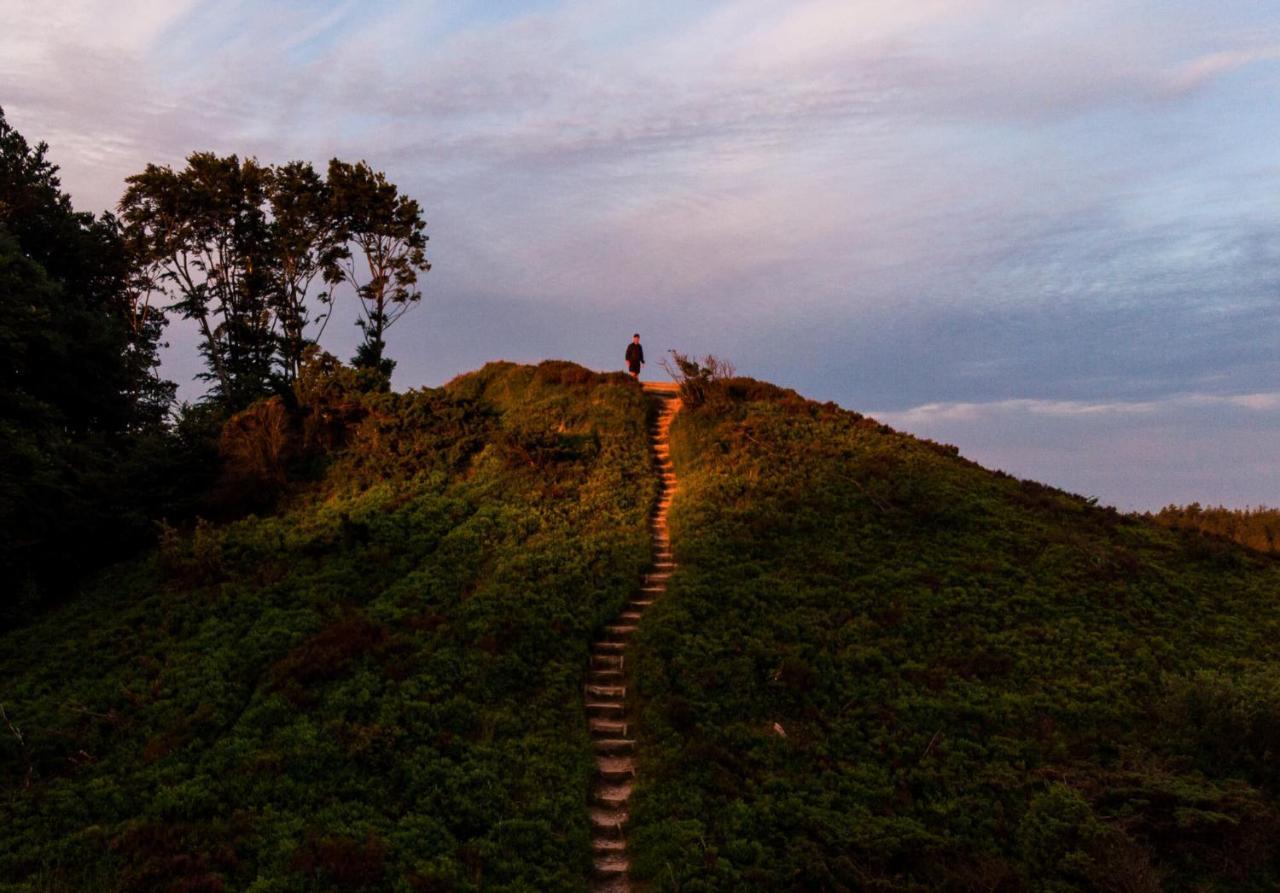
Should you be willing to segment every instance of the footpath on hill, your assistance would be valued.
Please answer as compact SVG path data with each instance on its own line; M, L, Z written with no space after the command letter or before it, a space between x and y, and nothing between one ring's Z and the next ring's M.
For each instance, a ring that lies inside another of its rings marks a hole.
M660 483L649 525L654 559L628 605L591 645L590 666L585 692L585 708L596 754L596 772L590 791L590 815L592 827L593 868L591 889L600 893L626 893L631 890L626 835L629 802L636 774L631 737L631 706L628 696L627 645L647 609L665 592L676 566L669 537L667 519L677 483L668 443L668 432L681 403L675 386L647 383L644 391L662 402L651 431L651 446Z

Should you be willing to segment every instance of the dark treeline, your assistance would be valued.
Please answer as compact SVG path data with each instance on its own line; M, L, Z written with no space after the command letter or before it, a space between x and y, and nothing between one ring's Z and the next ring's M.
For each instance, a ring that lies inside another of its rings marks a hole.
M1241 509L1231 509L1224 507L1202 507L1198 502L1185 506L1171 505L1148 517L1163 525L1177 529L1197 530L1201 532L1224 537L1261 552L1280 553L1280 509L1261 507Z
M156 520L184 521L208 510L207 496L219 474L219 436L227 419L260 398L279 394L290 407L299 371L331 317L336 293L345 286L357 301L363 338L353 361L363 388L386 390L394 363L386 352L385 332L422 297L417 277L429 269L421 206L367 164L332 160L323 176L305 161L270 167L251 159L194 152L181 170L153 164L129 179L116 215L75 211L44 143L31 144L8 123L0 109L0 486L0 572L11 595L0 601L0 627L21 619L69 588L86 571L153 540ZM209 390L195 405L175 405L176 386L158 373L158 356L170 314L196 322Z

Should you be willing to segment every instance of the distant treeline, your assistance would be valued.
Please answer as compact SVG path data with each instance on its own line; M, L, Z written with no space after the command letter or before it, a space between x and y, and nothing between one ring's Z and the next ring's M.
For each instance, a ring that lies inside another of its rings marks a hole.
M1228 538L1240 544L1262 552L1273 553L1280 552L1280 509L1263 507L1240 509L1231 509L1224 507L1204 507L1197 503L1184 506L1170 505L1147 517L1161 524L1176 529L1195 530Z
M26 617L52 596L68 591L83 572L154 540L156 519L180 521L208 511L203 499L219 469L218 441L225 420L265 396L280 395L293 409L294 384L332 314L336 290L345 284L359 306L358 321L364 337L352 362L366 391L387 390L394 361L386 355L385 332L422 297L417 277L429 269L421 206L364 162L331 161L323 177L304 161L269 167L249 158L193 153L182 170L153 165L129 179L116 215L76 211L43 142L32 144L0 112L0 572L8 596L0 599L0 627ZM196 322L209 391L195 406L175 405L175 385L160 377L158 355L171 314Z

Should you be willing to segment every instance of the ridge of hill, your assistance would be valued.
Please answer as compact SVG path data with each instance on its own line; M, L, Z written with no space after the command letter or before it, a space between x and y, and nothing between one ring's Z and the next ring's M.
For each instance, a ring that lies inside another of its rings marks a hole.
M1051 488L985 470L943 447L757 381L710 382L670 423L670 461L681 484L668 515L674 571L626 640L626 724L636 752L625 818L627 884L661 890L1263 891L1280 881L1280 562L1223 540L1117 513ZM585 702L592 652L643 580L651 558L646 520L663 493L645 441L660 411L631 379L550 361L534 367L495 362L438 389L369 395L331 367L299 393L300 422L279 401L258 404L224 429L224 496L233 503L262 496L263 515L165 533L155 553L102 572L68 603L0 637L0 892L587 890L593 874L591 798L597 766Z

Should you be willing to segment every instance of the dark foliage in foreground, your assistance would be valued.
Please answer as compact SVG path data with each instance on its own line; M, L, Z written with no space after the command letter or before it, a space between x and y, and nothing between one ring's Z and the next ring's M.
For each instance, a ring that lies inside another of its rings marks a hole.
M640 629L631 671L642 701L640 784L633 799L632 870L660 890L1270 891L1280 879L1280 564L1234 545L1100 509L1068 494L982 470L944 447L893 433L873 421L748 380L730 380L704 406L677 416L671 439L681 486L671 520L679 571Z
M75 211L42 144L31 145L0 115L0 581L0 629L22 618L71 586L80 574L147 541L151 514L165 509L155 493L137 485L139 475L175 472L178 460L162 424L173 390L153 372L163 319L149 312L132 287L132 267L115 220Z
M300 381L297 416L258 403L224 430L226 500L273 488L278 514L167 532L156 556L105 573L75 602L0 640L0 753L0 891L14 891L584 890L590 857L585 797L592 764L580 694L591 636L624 602L648 559L643 519L655 491L645 446L646 403L638 388L622 375L600 376L570 364L492 365L440 389L391 394L363 391L352 371L318 357Z

